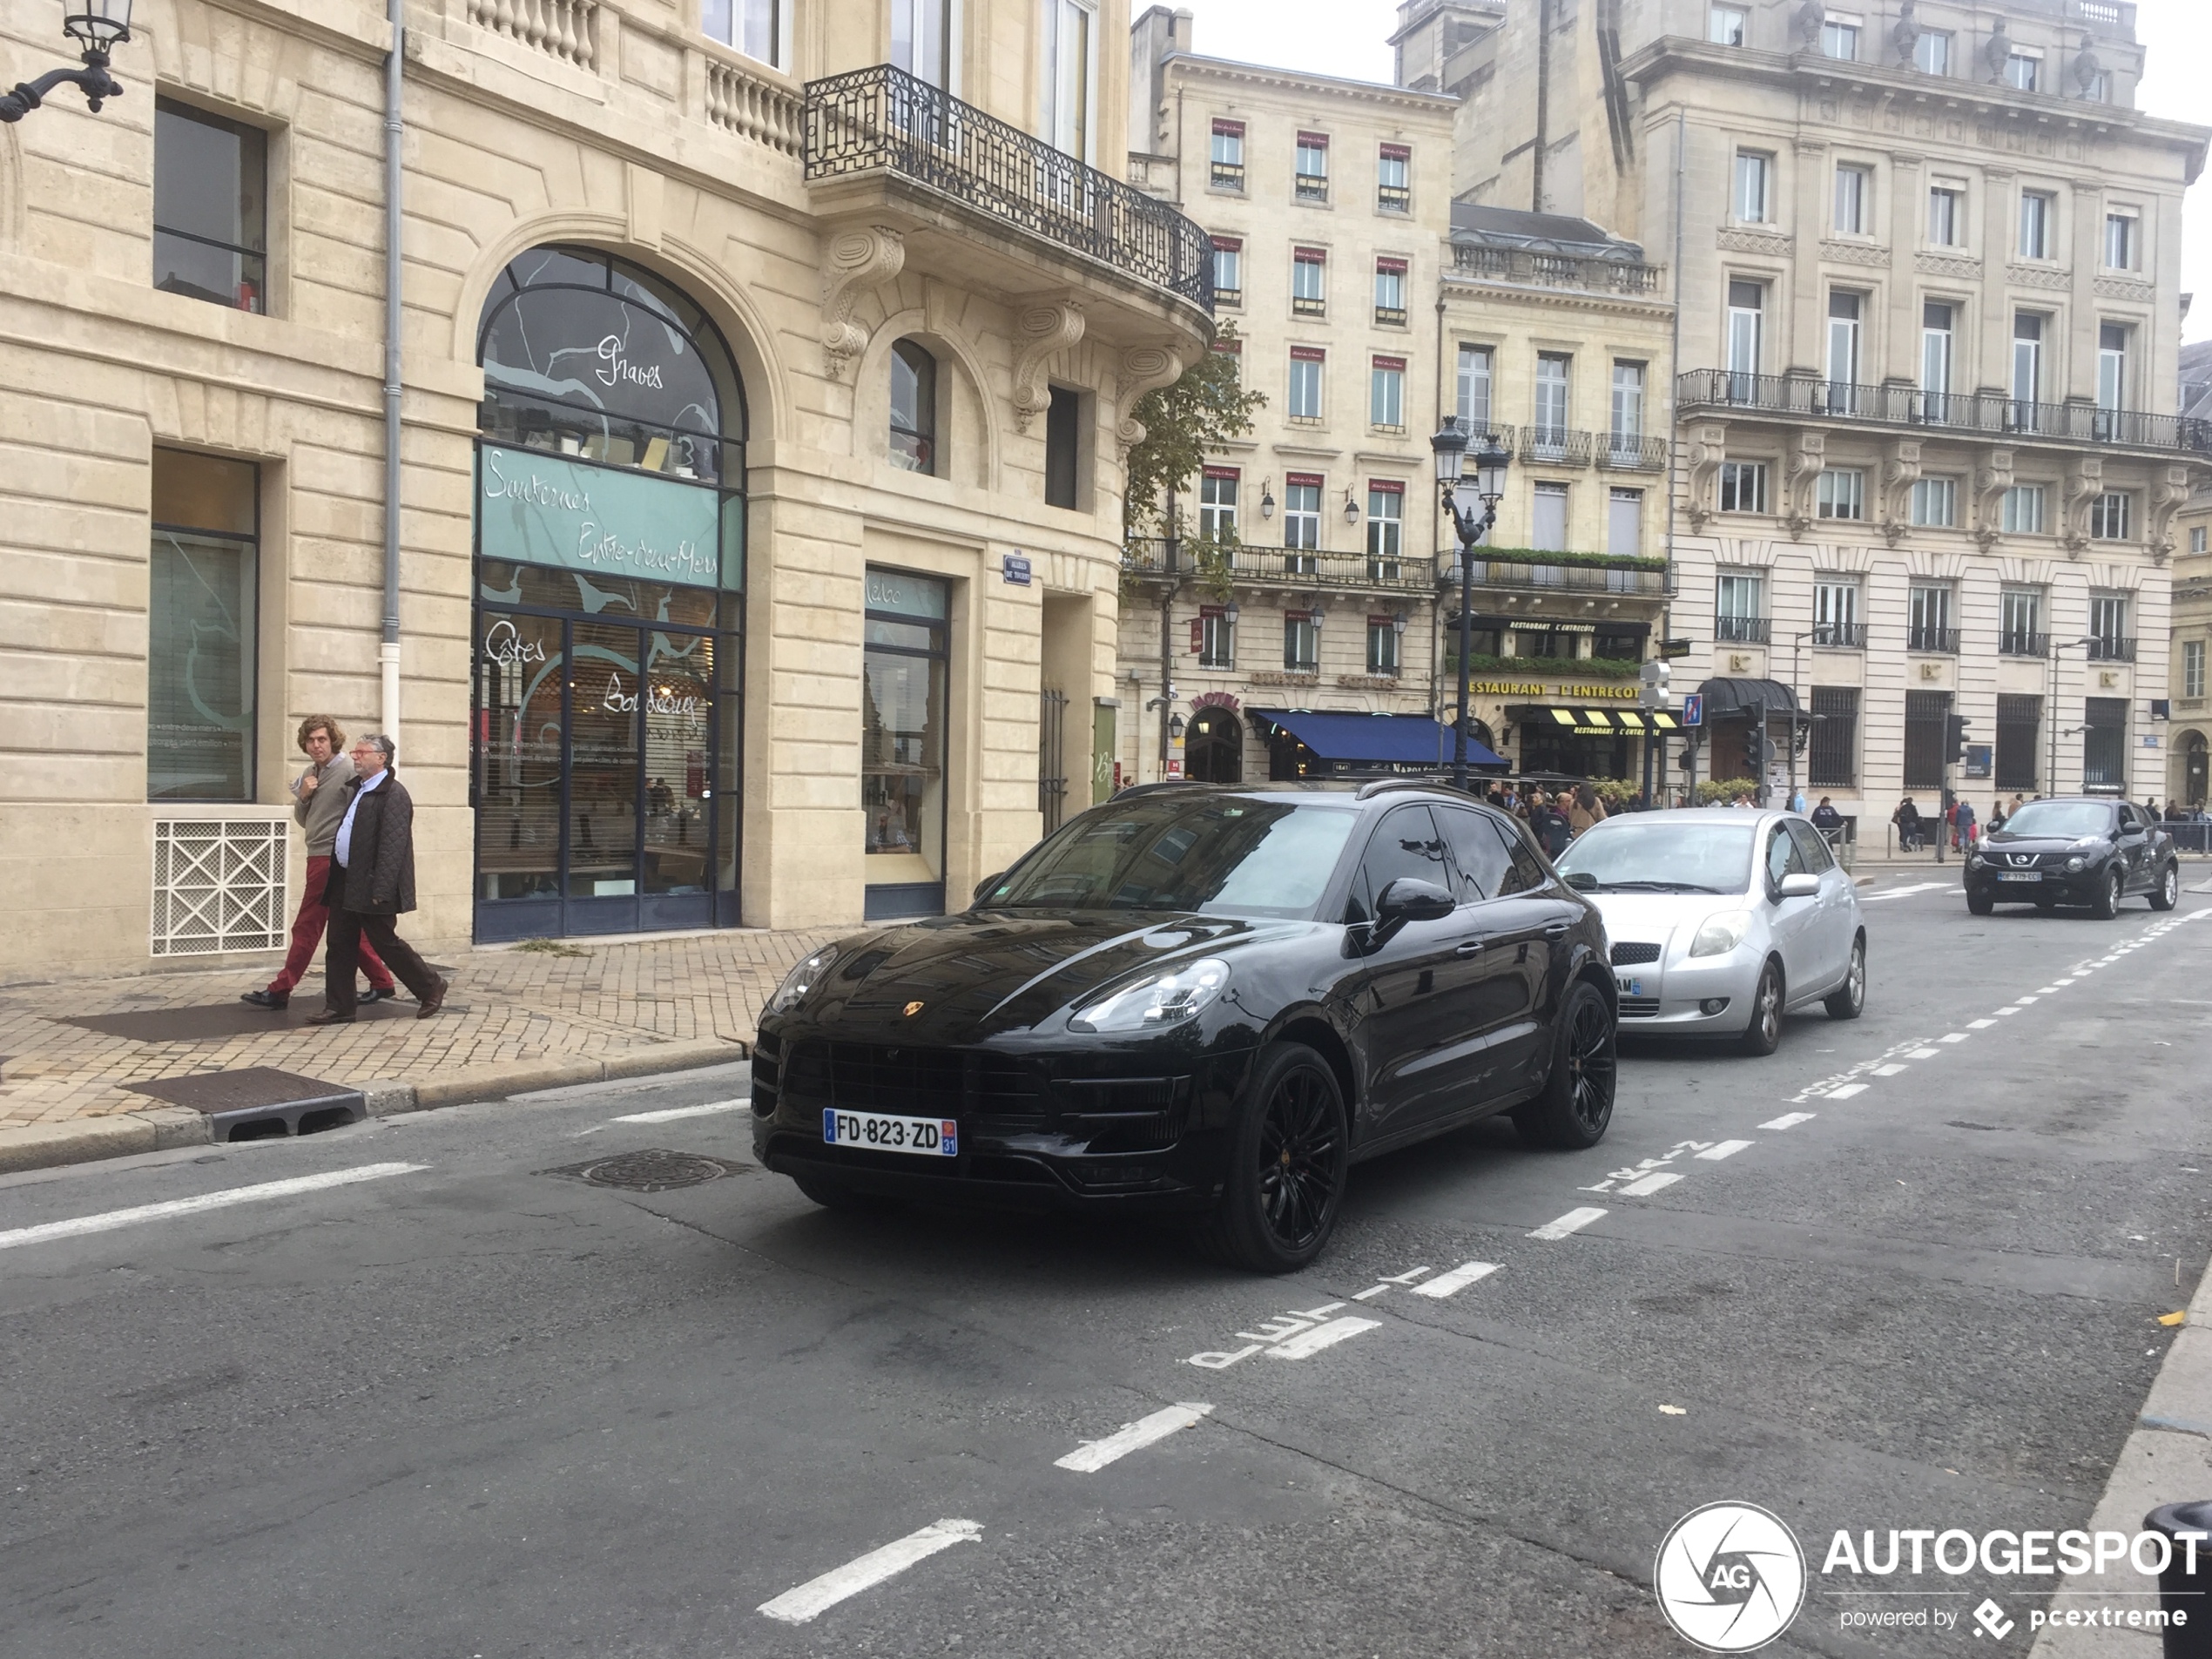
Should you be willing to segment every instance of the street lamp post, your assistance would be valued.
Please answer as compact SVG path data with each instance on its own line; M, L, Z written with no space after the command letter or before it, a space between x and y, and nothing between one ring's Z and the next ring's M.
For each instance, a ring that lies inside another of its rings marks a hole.
M2095 642L2088 636L2071 641L2053 640L2050 647L2049 697L2045 718L2048 733L2047 772L2044 781L2044 792L2056 795L2057 747L2060 732L2058 672L2061 651L2068 648L2090 646Z
M64 32L81 45L82 69L54 69L30 82L20 82L0 98L0 123L15 123L42 105L46 96L63 84L75 84L84 91L91 112L98 113L105 100L121 96L125 89L109 71L111 50L129 40L132 0L64 0Z
M1469 435L1455 418L1447 418L1431 441L1444 510L1449 516L1460 543L1460 599L1458 635L1458 689L1454 744L1453 783L1461 789L1467 787L1467 732L1469 714L1473 550L1494 523L1511 456L1495 435L1486 435L1476 459L1475 495L1483 506L1479 516L1459 502Z
M1790 688L1794 706L1791 714L1790 772L1791 805L1794 804L1797 788L1797 743L1799 718L1806 713L1799 689L1799 661L1802 644L1806 639L1814 637L1819 630L1816 629L1797 634L1792 639L1792 676Z

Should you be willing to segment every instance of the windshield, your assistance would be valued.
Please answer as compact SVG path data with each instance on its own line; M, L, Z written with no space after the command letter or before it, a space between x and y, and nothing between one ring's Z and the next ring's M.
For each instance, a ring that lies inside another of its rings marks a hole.
M1603 890L1744 893L1749 886L1755 824L1733 821L1718 813L1711 819L1615 818L1597 825L1571 844L1555 863L1562 876L1587 878L1572 883L1585 891Z
M2113 826L2113 808L2098 802L2067 801L2039 801L2028 803L2006 822L2005 832L2017 836L2064 839L2107 835Z
M1106 806L1074 821L1042 845L981 901L991 907L1169 910L1268 918L1312 918L1359 816L1356 807L1325 804L1188 795L1177 792Z

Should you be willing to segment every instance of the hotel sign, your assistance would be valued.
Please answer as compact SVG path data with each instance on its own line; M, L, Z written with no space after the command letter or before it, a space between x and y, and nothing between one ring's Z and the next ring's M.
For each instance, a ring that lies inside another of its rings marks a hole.
M590 465L558 455L485 443L480 448L478 512L482 555L487 558L525 563L595 574L711 586L718 582L719 502L716 489L617 468Z

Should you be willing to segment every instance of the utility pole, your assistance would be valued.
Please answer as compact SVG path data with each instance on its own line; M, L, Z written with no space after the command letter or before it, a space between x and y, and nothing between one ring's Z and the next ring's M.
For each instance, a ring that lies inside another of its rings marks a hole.
M1163 587L1161 603L1159 724L1158 735L1158 780L1168 779L1171 750L1171 725L1174 702L1173 668L1172 609L1181 582L1179 561L1182 537L1177 534L1179 522L1174 492L1171 484L1166 492L1163 547Z

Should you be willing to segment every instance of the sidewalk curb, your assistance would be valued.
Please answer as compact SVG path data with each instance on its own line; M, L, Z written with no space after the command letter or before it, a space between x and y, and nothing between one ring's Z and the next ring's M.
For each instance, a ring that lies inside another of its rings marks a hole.
M386 1078L349 1081L347 1085L362 1092L370 1117L386 1117L563 1086L662 1075L744 1061L752 1052L746 1042L709 1039L651 1044L603 1056L568 1056L452 1069L417 1082ZM147 1109L62 1123L0 1130L0 1174L24 1172L211 1143L207 1118L197 1110L150 1104Z
M2208 1267L2188 1305L2188 1318L2175 1337L2086 1528L2134 1534L2141 1530L2145 1515L2161 1504L2212 1497L2212 1266ZM2029 1659L2157 1659L2163 1644L2158 1634L2124 1629L2047 1628L2038 1635ZM2063 1577L2052 1597L2051 1607L2097 1605L2103 1581L2092 1574ZM2156 1581L2108 1575L2130 1589Z

